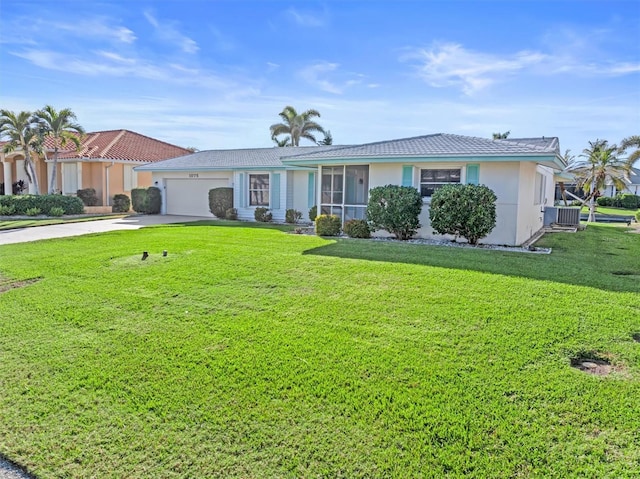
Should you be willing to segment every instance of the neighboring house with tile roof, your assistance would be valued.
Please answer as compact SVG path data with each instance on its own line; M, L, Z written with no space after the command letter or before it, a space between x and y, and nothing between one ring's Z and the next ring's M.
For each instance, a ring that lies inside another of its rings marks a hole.
M454 183L485 184L497 194L497 226L484 242L494 244L517 245L524 243L542 228L544 207L553 205L554 172L563 170L566 165L560 155L558 138L539 138L496 140L447 134L436 134L350 146L308 147L205 151L135 168L139 172L148 171L153 172L153 182L163 190L163 214L210 215L208 204L208 190L222 185L234 188L234 203L241 219L253 220L253 213L258 206L271 208L277 221L283 220L286 209L295 208L306 216L310 206L319 205L319 213L336 214L344 221L354 218L365 218L369 191L372 187L390 184L413 186L422 193L424 204L418 236L426 238L438 237L430 227L428 212L431 194L442 185Z
M58 155L59 169L57 190L64 194L76 194L78 189L94 188L102 205L110 205L113 195L123 193L130 196L132 188L152 186L151 173L138 173L133 170L134 166L160 161L190 153L190 150L155 139L132 131L122 129L92 132L85 135L78 151L71 144L60 150ZM0 157L3 164L1 182L8 178L14 182L21 179L26 180L24 169L24 156L20 150ZM36 167L41 193L47 192L53 168L53 140L48 138L45 144L47 151L47 158L36 158Z

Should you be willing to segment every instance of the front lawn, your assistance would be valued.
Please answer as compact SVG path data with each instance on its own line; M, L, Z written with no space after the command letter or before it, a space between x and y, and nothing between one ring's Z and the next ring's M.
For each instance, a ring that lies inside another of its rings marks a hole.
M607 215L618 216L622 216L626 217L630 216L634 217L638 210L636 209L629 209L613 207L596 206L596 213ZM582 208L581 213L588 214L589 212L589 208L590 207L586 206Z
M249 477L637 477L640 472L640 344L632 336L640 331L640 236L619 228L590 225L584 233L548 235L540 245L554 248L551 256L343 239L335 240L244 226L173 225L0 247L0 359L0 452L41 477ZM571 367L570 360L581 355L607 359L614 368L609 376L594 376ZM152 255L141 262L142 250Z
M4 217L0 218L0 231L4 230L17 229L31 227L45 226L58 224L83 222L100 220L105 219L115 219L127 216L126 214L111 214L107 215L73 216L55 217L33 218L24 219L26 218L15 219L8 217Z

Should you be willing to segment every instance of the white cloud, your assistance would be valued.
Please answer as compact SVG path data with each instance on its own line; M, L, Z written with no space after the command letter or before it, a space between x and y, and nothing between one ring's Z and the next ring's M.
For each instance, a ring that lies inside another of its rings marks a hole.
M308 84L328 93L341 94L349 87L362 83L362 79L363 75L352 73L343 74L338 71L340 64L323 61L312 64L298 72L299 77L305 80Z
M156 17L149 11L145 11L144 15L148 22L154 27L159 38L168 43L176 45L185 53L194 54L198 52L199 48L197 42L182 33L171 23L160 23Z
M297 25L304 27L315 27L313 28L323 27L327 24L328 20L326 10L320 13L316 12L302 12L292 7L285 11L287 16L293 20Z
M471 95L490 86L499 81L506 75L513 74L545 60L545 55L535 52L523 51L506 57L468 50L456 43L444 43L435 45L429 49L415 49L409 53L402 56L400 61L417 61L417 70L420 77L433 87L460 86L465 94Z

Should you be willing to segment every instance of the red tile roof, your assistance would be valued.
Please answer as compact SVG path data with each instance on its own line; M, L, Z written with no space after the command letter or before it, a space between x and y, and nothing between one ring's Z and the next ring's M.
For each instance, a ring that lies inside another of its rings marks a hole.
M58 158L63 159L79 158L90 159L101 159L140 162L146 163L159 161L176 157L191 153L191 150L174 145L128 130L111 130L87 133L84 138L78 151L73 150L67 145L64 151L60 151ZM50 148L53 149L53 142L51 142Z

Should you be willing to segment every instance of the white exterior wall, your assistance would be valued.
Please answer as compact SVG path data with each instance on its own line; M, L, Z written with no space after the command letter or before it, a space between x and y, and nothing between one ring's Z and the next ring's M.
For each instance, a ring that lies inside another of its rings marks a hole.
M492 189L497 196L496 209L496 226L490 235L484 238L480 243L491 244L519 245L528 239L542 227L542 216L540 205L533 205L534 197L535 171L543 171L547 177L547 198L552 202L554 185L552 169L538 166L532 162L492 162L480 163L472 161L468 164L479 164L479 184L483 184ZM466 163L461 162L423 163L414 163L409 161L405 163L370 164L370 188L391 184L402 184L402 165L414 165L413 186L419 188L420 168L461 168L461 183L466 184ZM423 238L452 238L447 236L437 235L430 226L429 215L429 202L425 199L420 217L421 226L416 236ZM386 236L385 232L377 231L375 235Z
M293 200L293 208L302 213L302 221L309 221L309 210L315 203L315 197L311 204L309 204L309 171L291 171L288 173L293 175L293 190L292 194ZM316 171L315 176L316 190L318 187L318 173Z

